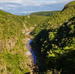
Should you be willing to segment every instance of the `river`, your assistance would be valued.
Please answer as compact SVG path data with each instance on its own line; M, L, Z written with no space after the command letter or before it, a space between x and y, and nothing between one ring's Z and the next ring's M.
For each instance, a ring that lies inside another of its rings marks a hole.
M32 59L34 64L38 63L37 62L37 59L35 51L32 49L31 44L33 40L29 40L26 46L28 50L29 50L32 55Z

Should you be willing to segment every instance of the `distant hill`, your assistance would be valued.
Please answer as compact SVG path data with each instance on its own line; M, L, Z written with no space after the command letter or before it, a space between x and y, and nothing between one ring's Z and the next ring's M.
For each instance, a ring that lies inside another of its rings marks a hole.
M40 12L33 13L30 15L35 15L46 16L52 16L58 13L60 13L60 11L44 11Z
M65 5L65 7L75 7L75 1L73 1Z

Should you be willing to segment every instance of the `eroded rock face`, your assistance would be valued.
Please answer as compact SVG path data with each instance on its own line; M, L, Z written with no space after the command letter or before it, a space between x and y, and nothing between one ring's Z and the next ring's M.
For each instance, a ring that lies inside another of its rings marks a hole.
M5 45L5 42L2 40L0 40L0 52L2 52Z
M17 41L15 38L11 38L11 39L6 40L6 45L5 43L6 49L10 50L13 49Z
M28 50L26 53L25 51L25 55L27 58L26 63L26 67L30 70L30 72L29 70L30 74L33 74L33 62L31 54Z
M13 50L15 47L18 47L18 45L16 46L16 43L17 43L18 39L16 37L10 38L10 39L0 40L0 52L3 51L4 47L10 54L16 55L16 52L17 54L24 53L24 54L22 54L23 57L27 59L24 59L23 65L21 61L21 65L19 63L21 69L25 70L25 69L28 69L30 73L30 74L33 74L33 68L34 68L33 58L32 58L32 55L31 52L26 48L26 45L28 42L32 38L31 35L29 35L29 31L28 34L25 33L25 38L24 39L22 39L22 42L24 44L25 47L24 47L24 49L19 49L17 48L18 50ZM3 70L3 72L7 71L6 65L0 64L2 67L0 69L1 72ZM19 51L22 51L19 53ZM10 65L8 64L8 66ZM3 66L5 66L4 68ZM12 66L11 67L12 68ZM11 51L12 50L12 51ZM15 59L15 58L14 58ZM6 69L6 70L5 70Z
M0 74L7 74L6 68L6 64L4 63L2 59L0 59Z
M0 52L4 50L2 49L8 49L9 50L13 49L17 41L16 39L12 38L10 39L4 40L0 40Z
M25 54L28 56L32 56L33 55L29 52L31 51L27 51Z

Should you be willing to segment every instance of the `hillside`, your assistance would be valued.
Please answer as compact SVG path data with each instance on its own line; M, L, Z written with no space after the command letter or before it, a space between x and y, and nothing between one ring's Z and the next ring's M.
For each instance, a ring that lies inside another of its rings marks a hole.
M44 11L42 12L38 12L30 14L33 15L37 15L40 16L38 15L43 16L50 16L57 15L57 14L61 12L59 11Z
M26 16L22 16L22 17L24 21L24 23L26 23L28 27L32 26L36 26L42 22L44 22L47 18L48 20L49 16L45 16L37 15L31 15L33 14ZM39 19L40 19L40 20L39 21Z
M20 17L19 17L15 15L10 14L3 11L0 11L0 74L7 74L11 73L16 74L22 74L28 71L29 67L27 67L26 63L23 62L26 62L26 58L28 57L25 57L23 51L25 51L24 48L24 43L21 41L24 39L24 35L22 34L22 30L24 27L23 28L23 23L22 22L24 21L21 21ZM22 70L23 71L20 70L21 68ZM27 71L24 70L25 68L26 70ZM23 67L24 66L26 67Z
M38 67L40 64L39 70L41 71L45 71L50 70L50 73L53 74L51 73L57 74L55 73L60 74L73 74L75 73L74 68L75 70L74 64L75 66L75 62L74 59L75 61L74 55L75 57L75 1L72 2L66 5L62 11L56 15L53 15L41 24L40 24L34 29L32 33L31 33L34 37L33 41L31 45L33 49L37 49L37 52L40 54L36 54L42 58L37 59L39 60L39 63ZM44 61L43 63L41 60L41 59ZM67 5L67 9L66 7Z
M70 7L75 7L75 1L73 1L65 5L65 9L67 6L67 8Z
M71 18L75 16L75 9L74 5L71 7L72 6L68 7L66 8L68 9L65 9L66 5L63 10L56 14L57 15L50 16L50 18L49 18L45 21L38 25L34 32L36 31L36 32L41 30L42 29L47 28L45 29L53 28L57 28L63 24L63 23L67 21ZM72 3L74 4L75 1L72 2L68 4L67 5L67 6Z
M26 45L28 42L28 40L30 36L29 35L25 35L28 33L32 31L36 25L40 23L41 22L42 22L48 18L49 17L43 16L30 15L26 16L19 16L8 13L1 10L0 11L0 58L1 64L0 62L1 67L0 70L0 74L4 73L6 74L10 73L8 72L15 74L24 74L26 72L30 72L32 67L30 69L29 66L26 64L32 65L31 62L31 58L28 57L30 56L26 54L29 52L26 47ZM4 64L1 63L3 62ZM18 64L19 62L19 66Z

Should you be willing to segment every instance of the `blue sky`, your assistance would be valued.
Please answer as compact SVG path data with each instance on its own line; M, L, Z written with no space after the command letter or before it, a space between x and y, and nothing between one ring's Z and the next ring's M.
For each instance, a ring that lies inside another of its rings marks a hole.
M31 13L32 12L45 11L59 10L63 8L65 4L71 1L74 1L72 0L0 0L0 9L3 10L4 10L11 13L19 15Z

